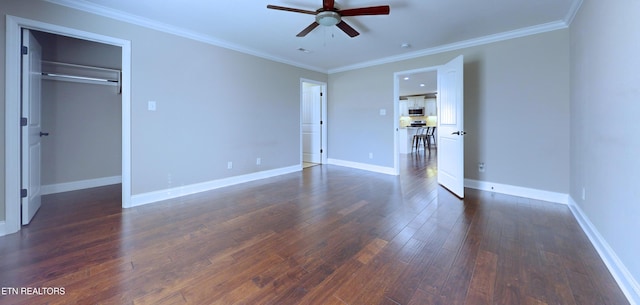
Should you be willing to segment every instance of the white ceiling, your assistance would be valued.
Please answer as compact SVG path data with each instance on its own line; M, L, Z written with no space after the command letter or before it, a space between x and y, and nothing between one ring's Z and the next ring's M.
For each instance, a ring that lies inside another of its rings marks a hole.
M437 93L437 75L436 71L429 71L427 72L415 72L402 74L398 75L399 80L398 85L399 83L399 96L423 95L424 94Z
M314 70L331 73L355 67L413 57L480 43L547 31L566 27L579 7L582 0L348 0L336 1L336 7L343 9L382 5L390 5L390 15L345 17L345 21L361 33L358 37L350 38L335 26L329 27L320 26L303 38L296 37L297 33L314 21L313 15L266 9L267 4L313 10L322 7L322 0L124 0L46 0L51 2L158 29L244 52ZM402 43L410 43L410 48L401 48ZM300 48L307 49L309 53L301 52Z

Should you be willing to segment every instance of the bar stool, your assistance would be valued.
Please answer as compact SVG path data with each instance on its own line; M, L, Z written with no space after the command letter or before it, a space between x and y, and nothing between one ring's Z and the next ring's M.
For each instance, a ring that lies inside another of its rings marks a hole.
M427 130L425 136L426 143L424 144L428 145L428 147L430 150L432 142L435 146L436 145L435 132L436 127L434 126L432 127L427 127Z
M415 147L416 152L418 150L418 146L420 142L420 141L424 139L423 134L424 128L420 127L421 128L418 128L416 132L413 136L412 141L412 153Z

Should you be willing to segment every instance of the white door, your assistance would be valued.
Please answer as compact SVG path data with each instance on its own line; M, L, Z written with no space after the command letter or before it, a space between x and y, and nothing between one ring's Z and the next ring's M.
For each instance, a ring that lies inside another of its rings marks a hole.
M438 183L445 187L460 198L464 198L464 137L463 106L464 102L463 85L463 56L461 55L448 63L438 68L437 82L438 86L438 127L437 131L438 137L438 156L437 160L438 166Z
M28 48L25 55L23 51L22 62L22 118L27 120L27 124L22 126L22 137L21 158L22 170L21 174L22 178L22 189L27 191L27 195L21 200L22 212L22 224L25 225L29 223L41 205L41 189L40 185L41 167L41 95L41 58L42 52L41 47L33 35L29 30L24 29L22 33L23 39L23 47Z
M303 89L302 130L303 152L303 162L317 163L321 163L322 157L321 151L322 147L321 138L322 140L322 117L321 113L322 105L322 86L308 83L303 83L304 88Z

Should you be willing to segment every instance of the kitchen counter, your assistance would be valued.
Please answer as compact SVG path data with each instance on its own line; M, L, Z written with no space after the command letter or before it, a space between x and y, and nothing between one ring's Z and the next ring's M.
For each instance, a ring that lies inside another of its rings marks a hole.
M406 154L411 153L412 143L413 137L421 127L417 127L405 126L406 127L401 127L399 131L399 153L404 154Z

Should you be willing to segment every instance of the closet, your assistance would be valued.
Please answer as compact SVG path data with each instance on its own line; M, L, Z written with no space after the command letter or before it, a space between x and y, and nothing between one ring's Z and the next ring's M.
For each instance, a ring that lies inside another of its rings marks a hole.
M122 106L121 91L121 48L114 46L48 33L33 31L35 36L42 46L42 88L41 92L42 108L42 132L49 135L42 137L42 161L41 182L43 195L117 183L121 181Z

